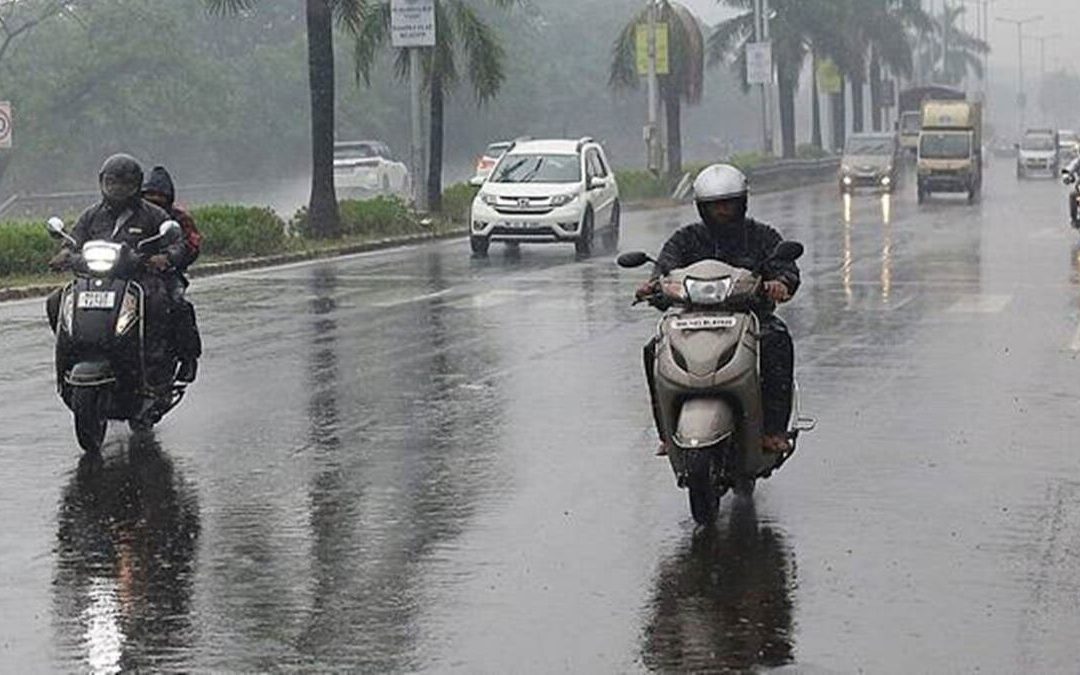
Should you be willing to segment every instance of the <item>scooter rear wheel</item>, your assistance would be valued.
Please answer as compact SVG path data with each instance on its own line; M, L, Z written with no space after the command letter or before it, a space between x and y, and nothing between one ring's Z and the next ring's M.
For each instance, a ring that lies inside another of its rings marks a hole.
M696 523L702 526L710 526L716 522L719 509L720 492L717 484L720 456L712 450L696 450L687 452L686 459L687 476L686 483L688 488L691 513Z
M71 406L74 416L76 436L80 446L86 453L93 454L99 453L104 441L108 421L102 409L102 394L97 388L89 387L75 387L71 394Z

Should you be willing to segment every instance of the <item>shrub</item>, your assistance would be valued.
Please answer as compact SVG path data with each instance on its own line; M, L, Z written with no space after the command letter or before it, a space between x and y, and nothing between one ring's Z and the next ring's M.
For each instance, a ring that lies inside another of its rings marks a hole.
M203 236L202 253L209 256L236 257L245 257L267 255L282 252L286 245L285 223L272 209L264 208L222 205L213 205L193 209L192 213Z
M442 198L442 206L443 214L448 222L460 224L468 224L470 217L472 203L479 191L479 187L475 187L467 183L457 183L447 188L444 192Z
M41 222L7 222L0 224L0 276L43 273L47 271L47 262L59 249L59 244L51 238Z
M375 236L418 233L424 229L406 203L397 197L381 196L366 200L344 200L338 203L342 234L348 236ZM305 206L299 210L290 224L294 232L305 237L312 237L307 210Z
M621 198L625 201L656 199L670 197L671 188L668 178L663 176L658 178L648 171L644 170L622 170L616 172L616 179L618 183Z
M747 171L762 165L774 162L776 158L771 155L767 155L760 152L742 152L733 154L727 161L743 171Z
M826 150L817 147L812 144L802 144L798 146L796 154L799 159L823 159L832 155Z

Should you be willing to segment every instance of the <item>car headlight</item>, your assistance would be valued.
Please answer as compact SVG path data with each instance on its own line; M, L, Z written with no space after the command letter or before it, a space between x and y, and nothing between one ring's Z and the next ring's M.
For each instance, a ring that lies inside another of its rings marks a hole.
M496 206L498 202L498 196L486 193L480 193L479 196L483 203L489 206Z
M75 294L73 288L69 287L65 292L61 302L60 315L60 321L67 334L71 335L73 331L73 322Z
M887 186L891 184L891 177L887 175L886 175L881 179L881 183L883 186Z
M692 304L701 305L714 305L722 303L727 297L732 285L732 280L729 276L725 278L704 280L698 279L686 279L685 284L687 296Z
M115 332L117 336L123 335L130 327L136 323L139 317L139 304L137 294L129 287L123 299L119 314L117 319Z
M119 257L119 247L112 245L89 243L84 246L82 254L88 269L93 272L100 273L106 273L113 269Z
M576 200L578 196L578 192L569 193L567 194L552 196L550 203L552 207L560 207L571 203Z
M851 176L844 176L843 179L843 183L846 185L850 185L854 182Z

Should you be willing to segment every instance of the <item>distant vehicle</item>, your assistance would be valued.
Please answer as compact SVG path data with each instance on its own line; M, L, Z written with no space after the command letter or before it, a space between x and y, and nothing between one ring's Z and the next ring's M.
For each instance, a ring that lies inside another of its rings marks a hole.
M620 230L620 206L618 185L603 148L590 137L579 140L540 140L515 143L504 154L486 179L475 178L470 182L481 187L471 208L471 249L476 256L486 256L491 242L520 243L573 243L579 258L592 255L596 234L602 234L604 247L612 251L617 247Z
M896 134L891 133L857 133L849 136L843 154L839 177L840 192L849 192L857 188L866 187L885 192L892 192L898 182L900 174L898 170L900 150Z
M935 100L940 101L957 100L962 101L967 98L963 91L939 85L931 85L904 90L899 93L898 100L899 118L897 124L900 147L912 155L917 155L918 144L922 121L922 103L927 100Z
M1061 166L1058 143L1058 135L1055 130L1047 128L1027 130L1017 148L1018 152L1016 167L1016 173L1018 180L1034 175L1041 175L1053 178L1058 176Z
M957 100L926 100L922 106L922 121L919 139L917 163L917 194L920 204L933 192L967 192L969 203L973 203L981 192L983 163L982 158L982 109L980 103Z
M388 146L378 141L335 142L334 151L334 171L335 187L340 198L362 198L380 194L406 196L410 194L411 183L408 169L404 163L396 160Z
M1072 130L1058 130L1059 165L1063 166L1080 156L1080 134Z
M513 141L502 141L489 144L482 154L476 160L475 178L480 179L486 179L498 161L502 156L514 143Z

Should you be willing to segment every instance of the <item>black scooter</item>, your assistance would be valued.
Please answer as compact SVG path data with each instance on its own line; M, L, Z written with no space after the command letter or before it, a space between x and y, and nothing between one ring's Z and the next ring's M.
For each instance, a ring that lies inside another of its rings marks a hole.
M133 248L127 244L96 240L86 242L79 253L73 255L70 264L76 278L63 289L53 328L56 334L56 372L58 393L74 415L75 432L80 446L88 453L100 452L109 420L127 421L133 431L147 431L181 401L185 392L185 385L176 381L178 361L161 326L150 326L147 320L148 292L135 279L151 253L178 240L181 235L180 224L170 220L162 224L157 234L141 241ZM52 237L74 243L60 218L50 218L47 228Z

